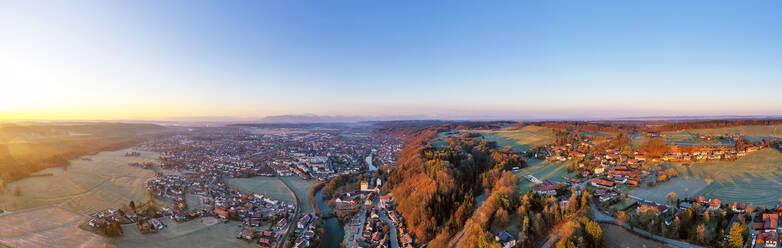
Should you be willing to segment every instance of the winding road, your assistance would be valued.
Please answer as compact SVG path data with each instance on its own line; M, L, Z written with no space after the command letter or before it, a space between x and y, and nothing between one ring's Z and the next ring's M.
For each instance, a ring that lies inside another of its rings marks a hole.
M616 225L621 227L631 232L643 237L653 240L661 242L678 247L685 248L704 248L700 246L680 241L667 238L647 232L647 231L635 228L631 228L627 223L619 223L617 219L602 212L598 210L594 204L594 202L590 201L590 205L592 209L594 216L594 221L601 223Z
M289 185L283 180L277 177L280 182L289 190L296 200L296 209L294 215L290 219L286 228L285 232L282 236L281 242L278 242L278 248L287 247L284 245L288 242L288 238L293 227L298 220L298 217L300 213L301 207L301 200L290 185Z

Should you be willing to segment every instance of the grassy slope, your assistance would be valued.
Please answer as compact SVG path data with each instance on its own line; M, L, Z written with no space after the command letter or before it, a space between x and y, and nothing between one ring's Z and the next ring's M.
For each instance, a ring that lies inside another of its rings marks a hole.
M665 195L669 192L676 192L680 196L684 196L684 189L688 187L689 197L703 196L719 198L725 202L739 201L744 202L750 202L757 205L775 206L782 195L782 169L782 153L772 149L766 149L750 154L736 161L714 161L694 164L690 166L675 164L668 165L680 171L680 178L671 181L650 189L646 188L634 190L632 194L658 201L665 202ZM710 184L704 181L705 177L711 177L714 181Z

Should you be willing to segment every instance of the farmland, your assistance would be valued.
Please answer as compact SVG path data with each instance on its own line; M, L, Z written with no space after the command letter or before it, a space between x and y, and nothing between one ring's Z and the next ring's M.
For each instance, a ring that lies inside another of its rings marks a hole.
M0 243L14 247L104 247L106 239L98 235L86 231L79 228L78 225L85 221L87 217L73 211L59 207L45 207L20 211L0 216Z
M782 153L772 149L765 149L750 154L736 161L715 161L693 164L689 166L678 164L665 164L679 171L680 178L673 179L669 182L658 185L652 188L642 188L634 190L630 194L664 203L667 192L675 192L683 198L686 190L689 197L703 196L720 199L727 203L736 201L752 203L756 205L774 206L782 196L782 191L778 190L782 185ZM711 183L706 181L707 177L711 179Z
M148 199L144 186L145 180L154 176L154 171L128 166L129 162L149 161L158 157L158 153L142 152L140 157L127 157L123 155L129 150L120 150L118 151L103 152L88 157L91 161L79 159L72 160L71 165L65 168L51 168L40 171L34 174L39 176L30 177L10 183L5 188L0 197L0 208L11 211L54 205L72 209L83 214L91 214L98 210L114 207L125 204L131 200L142 201ZM15 192L18 187L20 195Z

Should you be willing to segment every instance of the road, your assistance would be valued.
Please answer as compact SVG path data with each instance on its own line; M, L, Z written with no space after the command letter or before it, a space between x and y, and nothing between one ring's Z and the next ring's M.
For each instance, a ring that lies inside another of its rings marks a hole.
M464 227L463 227L449 240L448 247L455 248L457 248L459 243L463 237L464 235ZM485 193L476 197L476 205L475 209L473 213L482 205L483 201L487 199L490 193Z
M366 221L366 210L367 210L366 206L367 205L362 203L361 208L358 212L353 218L359 218L360 220L358 227L362 229L363 229L364 226ZM345 226L347 228L345 240L346 240L346 248L353 248L353 234L351 233L352 225L352 219L350 223ZM358 233L361 234L361 232Z
M289 220L286 228L282 237L281 242L278 242L278 248L282 248L288 241L289 236L293 226L295 226L299 216L301 207L301 200L292 188L283 180L277 177L280 182L291 192L296 200L296 207L294 215Z
M391 247L394 248L399 248L398 239L397 229L394 223L389 219L388 215L384 212L380 206L379 196L375 201L375 209L377 212L380 219L388 224L390 228Z
M685 248L703 248L703 247L696 245L680 241L667 238L650 233L644 230L639 229L630 227L627 223L618 223L617 219L602 212L597 209L593 201L590 201L590 205L593 211L594 217L594 221L602 223L611 224L619 226L623 228L640 236L657 241L661 242L678 247Z

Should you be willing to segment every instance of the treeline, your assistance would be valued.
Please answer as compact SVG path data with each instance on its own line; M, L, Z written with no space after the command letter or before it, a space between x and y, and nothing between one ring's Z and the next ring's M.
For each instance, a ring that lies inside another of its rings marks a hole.
M419 242L431 241L439 233L438 240L446 239L458 231L472 214L476 197L499 180L503 169L515 167L523 167L527 165L520 155L509 150L498 150L495 143L481 140L473 135L465 135L448 138L448 148L434 148L430 141L441 131L446 131L456 126L426 128L407 137L405 147L399 156L398 163L391 175L385 189L392 192L397 202L397 209L404 218L408 226Z
M644 122L625 122L621 121L611 122L597 122L575 121L545 121L543 122L520 122L515 125L519 128L526 126L532 125L564 130L570 130L578 132L609 132L632 133L643 131L646 125Z
M782 119L740 119L738 120L715 120L693 121L672 120L670 121L661 120L649 121L551 121L529 122L519 122L514 125L519 128L526 126L532 125L579 132L604 132L625 133L675 131L689 129L708 129L755 125L778 125L782 124Z
M675 131L685 129L706 129L721 128L738 126L759 125L777 125L782 124L782 119L743 119L739 120L711 120L705 121L683 122L673 123L664 125L657 127L653 127L657 131Z

